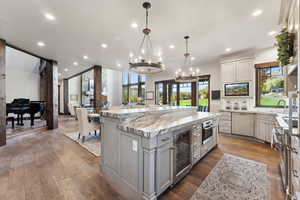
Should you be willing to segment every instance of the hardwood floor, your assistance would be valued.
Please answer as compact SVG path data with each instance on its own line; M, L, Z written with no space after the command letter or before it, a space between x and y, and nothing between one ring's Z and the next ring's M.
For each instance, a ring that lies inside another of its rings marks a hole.
M61 132L72 132L78 130L77 123L73 120L64 117L60 119L59 130L49 131L44 128L40 128L33 130L27 130L22 134L18 133L16 137L9 138L6 146L0 148L0 199L11 200L46 200L50 199L57 200L66 199L71 200L108 200L123 199L122 195L111 185L104 178L99 169L99 159L94 156L78 145L64 136ZM190 198L224 153L228 153L255 160L268 164L268 177L270 184L270 199L275 200L283 199L280 175L278 166L279 160L278 152L271 150L268 145L242 139L220 136L219 146L207 155L179 184L165 192L160 198L163 200L181 200Z

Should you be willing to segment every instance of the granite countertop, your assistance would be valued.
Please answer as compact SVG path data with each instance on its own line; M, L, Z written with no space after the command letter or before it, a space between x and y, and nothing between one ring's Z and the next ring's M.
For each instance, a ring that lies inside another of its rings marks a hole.
M137 116L142 115L145 113L155 113L160 112L179 111L183 111L181 110L188 111L196 111L197 109L197 107L191 106L163 106L159 107L154 107L136 108L126 109L108 110L104 110L100 112L100 115L103 117L107 117L119 119L129 118L133 116Z
M243 110L233 110L221 109L218 111L222 112L226 112L241 113L258 114L275 115L279 114L277 113L284 114L285 111L282 109L267 109L253 108L255 109Z
M157 135L167 133L182 127L191 126L198 124L205 120L216 118L218 114L209 113L192 111L176 111L178 112L158 113L148 113L141 117L132 120L126 121L117 126L118 128L126 132L127 132L143 136L149 138L157 136Z

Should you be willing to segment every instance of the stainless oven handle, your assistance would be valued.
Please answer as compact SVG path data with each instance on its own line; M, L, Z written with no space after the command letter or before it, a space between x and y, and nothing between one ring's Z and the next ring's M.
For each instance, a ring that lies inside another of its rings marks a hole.
M203 127L204 130L208 130L213 128L213 126L209 126L211 127Z

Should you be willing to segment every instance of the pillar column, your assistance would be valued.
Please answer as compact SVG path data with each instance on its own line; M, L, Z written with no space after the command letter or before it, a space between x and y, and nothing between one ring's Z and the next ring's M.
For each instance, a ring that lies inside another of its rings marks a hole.
M6 145L6 64L5 60L6 48L6 44L4 40L0 39L0 146Z
M192 97L192 106L197 106L198 98L198 82L192 82L191 85L192 91L192 95L191 93Z
M46 60L46 64L47 84L47 125L48 129L54 129L58 128L58 73L57 62L52 60L48 60L47 62Z
M68 109L69 99L69 83L68 79L64 79L63 82L63 94L64 110L64 114L66 115L70 114Z
M101 108L102 98L102 67L98 65L95 65L94 68L94 103L95 111L98 112L99 112Z

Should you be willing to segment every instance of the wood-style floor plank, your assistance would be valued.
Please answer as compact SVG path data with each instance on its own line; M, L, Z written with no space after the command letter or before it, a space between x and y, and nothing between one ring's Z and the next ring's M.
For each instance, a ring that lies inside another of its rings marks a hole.
M78 125L76 121L67 117L62 117L60 120L59 129L50 131L40 127L35 129L24 129L24 131L17 130L15 134L12 132L6 146L0 148L0 199L11 200L122 200L124 199L117 189L106 180L100 170L99 162L100 160L63 135L64 132L73 132L78 130ZM193 194L224 154L227 153L258 161L268 165L268 178L270 186L270 199L275 200L279 200L283 199L283 195L279 167L279 153L271 149L268 145L243 139L224 136L220 136L219 141L219 145L198 163L186 177L174 187L167 190L159 199L166 200L188 200Z

